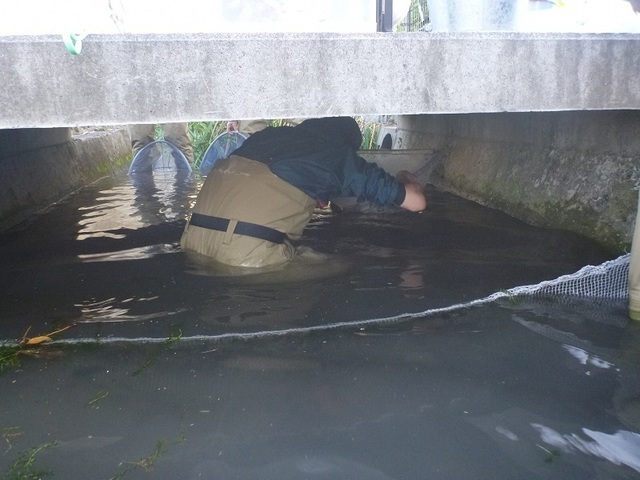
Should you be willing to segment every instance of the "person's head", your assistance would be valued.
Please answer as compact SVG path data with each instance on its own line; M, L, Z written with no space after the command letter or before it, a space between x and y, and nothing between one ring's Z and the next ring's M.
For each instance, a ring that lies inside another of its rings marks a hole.
M307 119L294 128L303 129L310 132L315 136L331 142L340 143L350 147L356 150L360 148L362 141L362 135L356 121L351 117L328 117L322 118Z

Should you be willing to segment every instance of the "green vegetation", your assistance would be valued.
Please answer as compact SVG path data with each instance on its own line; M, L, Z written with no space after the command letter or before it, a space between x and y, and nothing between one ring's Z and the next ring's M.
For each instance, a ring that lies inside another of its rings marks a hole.
M362 118L355 118L361 130L363 137L363 141L360 148L367 150L371 150L380 149L376 142L380 129L380 125L375 122L366 121Z
M21 347L17 346L10 346L8 347L0 347L0 374L5 372L7 370L15 368L20 365L19 356L21 352Z
M94 398L87 403L90 406L92 406L99 402L105 398L109 395L109 392L101 391L100 391L95 398Z
M189 131L192 141L194 157L194 164L197 169L200 165L206 151L217 136L225 132L227 127L227 121L205 121L201 122L189 122ZM376 139L380 129L379 125L375 122L370 122L358 117L356 119L361 129L363 136L362 149L377 149ZM286 119L275 119L269 121L269 126L281 126L287 124ZM155 136L157 140L163 138L163 133L161 125L156 125Z
M189 123L189 131L192 141L194 157L194 163L196 167L199 167L207 149L215 139L219 135L225 132L227 127L227 121L215 121L213 122L193 122Z
M126 168L131 162L133 155L131 153L126 155L118 157L112 161L108 159L102 163L96 166L96 171L98 175L102 176L111 174L115 171Z
M56 335L67 330L74 325L68 325L43 335L37 335L33 337L28 336L31 326L29 326L19 341L12 345L8 344L0 345L0 374L9 369L20 366L19 355L30 355L36 357L45 357L58 355L59 351L54 349L40 349L40 346L48 342L52 341L52 336Z
M54 473L50 470L41 469L36 467L36 461L39 454L46 449L57 445L57 441L45 443L21 453L9 468L3 478L6 480L42 480L47 477L53 477ZM108 480L120 480L130 473L135 470L142 470L146 472L152 471L156 463L166 452L166 442L160 439L156 444L155 448L149 456L141 458L135 461L125 461L120 464L125 466ZM12 435L17 435L22 432L12 433L18 430L17 427L7 427Z
M560 453L558 450L554 449L550 450L542 446L543 445L536 444L536 446L543 450L547 454L545 458L545 463L551 463L555 460L560 458Z
M122 478L133 470L140 469L146 472L152 471L158 459L166 453L165 443L164 439L157 442L155 450L148 456L135 461L128 461L124 462L127 466L114 476L108 480L121 480Z
M6 450L3 452L6 453L13 448L12 441L15 438L20 437L23 433L19 427L15 426L7 426L2 428L2 437L7 446Z
M21 453L16 460L10 467L5 476L6 480L40 480L46 477L53 476L53 472L48 470L36 469L35 464L37 455L46 449L56 445L58 442L49 442Z
M407 16L402 22L397 25L396 32L412 32L425 30L429 22L429 18L427 0L411 0L411 2Z
M179 340L183 334L182 330L178 327L172 324L170 333L168 338L155 348L151 352L143 364L130 374L134 377L140 375L146 368L150 366L154 359L168 346Z

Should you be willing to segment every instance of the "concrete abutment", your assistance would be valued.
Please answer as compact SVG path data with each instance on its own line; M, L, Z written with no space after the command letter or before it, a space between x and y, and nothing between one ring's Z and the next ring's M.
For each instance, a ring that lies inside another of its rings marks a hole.
M125 168L131 160L131 147L128 129L121 127L111 127L107 129L92 129L82 132L67 128L0 130L0 229L8 227L20 221L33 212L41 209L79 188L105 175L111 175Z
M640 111L576 111L572 112L543 112L404 116L399 118L395 148L428 149L439 153L432 168L431 183L443 189L502 211L533 225L576 232L597 241L614 252L628 251L632 238L637 206L637 190L640 183Z

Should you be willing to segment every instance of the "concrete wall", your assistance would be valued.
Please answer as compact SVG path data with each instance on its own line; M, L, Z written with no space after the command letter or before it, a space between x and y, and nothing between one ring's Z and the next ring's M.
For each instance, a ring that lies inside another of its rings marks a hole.
M0 159L23 152L52 146L65 144L71 140L71 129L62 127L64 128L50 128L44 129L34 128L30 128L11 130L0 130Z
M69 54L60 36L0 37L0 83L11 88L0 88L0 128L30 128L237 119L313 117L336 115L392 115L404 114L626 109L640 109L640 34L583 34L492 32L419 32L404 34L268 34L90 35L84 40L81 55Z
M385 156L385 167L393 173L400 168L423 171L424 178L438 187L503 211L534 225L570 230L596 240L616 252L628 250L631 241L640 179L640 111L566 112L399 116L395 148L414 149L410 151L374 152L369 159L375 161ZM72 136L68 129L0 130L0 227L13 223L34 209L47 204L103 175L123 170L132 156L127 129L111 127L108 131L98 131Z
M640 111L583 111L577 112L512 113L455 115L425 115L400 117L395 148L430 149L442 155L435 155L430 181L437 186L490 207L496 208L532 224L573 231L594 239L616 252L628 251L637 207L637 189L640 182Z
M98 130L72 135L72 130L67 128L49 129L30 129L0 130L0 229L13 225L35 210L40 209L98 178L123 170L131 158L130 138L127 128L114 128L107 130Z

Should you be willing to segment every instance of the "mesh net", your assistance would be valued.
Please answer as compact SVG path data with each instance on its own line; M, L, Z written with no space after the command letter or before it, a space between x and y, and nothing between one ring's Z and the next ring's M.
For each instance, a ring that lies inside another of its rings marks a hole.
M626 254L615 259L596 266L586 266L573 274L565 275L553 280L545 281L533 286L522 286L509 289L508 293L512 295L542 295L547 296L551 295L602 298L609 298L622 299L628 297L628 281L630 254Z
M247 339L254 338L275 337L294 334L345 328L361 327L386 324L431 316L499 301L499 300L516 296L529 297L530 302L535 302L537 310L545 305L537 300L554 297L555 301L551 308L557 308L558 302L567 304L571 308L580 307L583 311L592 311L596 305L600 308L609 304L613 308L619 308L622 302L628 300L628 274L631 254L627 254L597 266L586 266L576 272L534 285L520 286L504 291L496 292L486 297L444 307L431 309L414 313L406 313L395 316L324 324L310 327L291 328L266 331L231 333L213 336L199 335L180 338L181 342L200 342L209 340ZM166 338L129 338L112 337L100 339L102 343L157 343L166 342ZM51 343L75 344L94 343L95 338L57 340ZM12 346L13 342L0 342L0 346Z
M187 159L177 146L165 140L157 140L146 145L137 153L133 159L129 169L129 174L154 172L162 170L167 171L176 171L191 172L191 167Z
M630 254L626 254L615 259L596 266L586 266L575 273L561 276L555 279L546 281L533 285L520 286L494 293L486 297L446 307L429 310L417 313L401 315L394 317L372 320L359 323L378 323L411 318L419 318L485 304L516 296L526 296L539 298L552 297L568 302L579 302L603 300L618 305L620 301L628 299L628 276L630 260Z
M226 133L226 132L216 137L205 153L200 168L200 173L203 175L207 175L213 168L218 160L225 159L235 150L240 147L246 138L244 135L239 132Z

